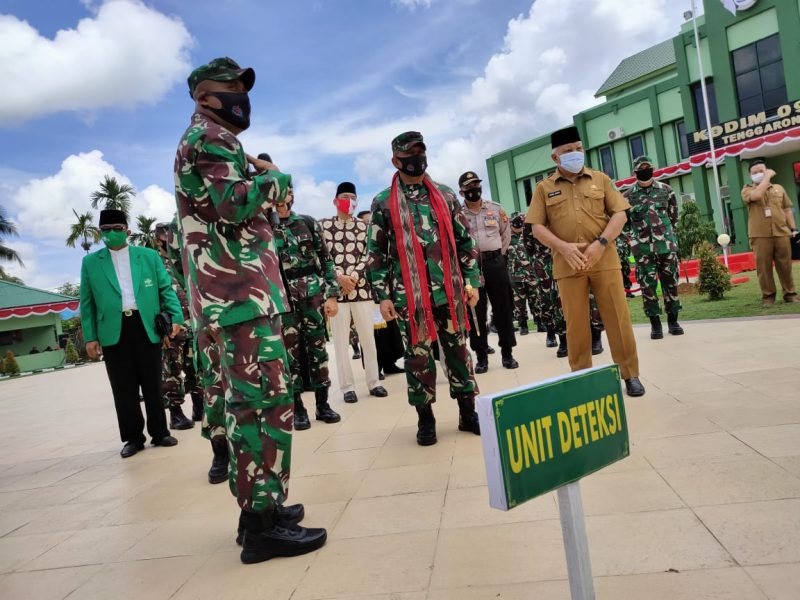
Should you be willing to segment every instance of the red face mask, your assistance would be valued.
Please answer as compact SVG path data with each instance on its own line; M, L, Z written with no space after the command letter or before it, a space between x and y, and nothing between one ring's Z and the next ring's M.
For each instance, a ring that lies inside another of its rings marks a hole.
M334 202L337 209L340 212L352 215L357 205L357 201L346 198L335 198Z

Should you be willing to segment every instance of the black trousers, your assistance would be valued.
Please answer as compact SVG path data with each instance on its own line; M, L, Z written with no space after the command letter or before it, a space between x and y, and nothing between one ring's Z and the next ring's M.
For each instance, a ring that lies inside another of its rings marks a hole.
M473 351L480 356L485 354L488 348L487 307L487 301L491 303L494 322L499 338L499 346L508 353L516 343L513 327L513 295L506 257L498 253L490 256L482 255L481 260L481 268L484 279L484 286L480 291L479 301L475 308L479 327L474 323L472 311L468 310L470 321L470 346Z
M145 423L139 400L139 390L141 389L147 416L147 431L153 440L159 440L169 434L164 406L161 397L161 344L152 344L140 319L139 313L135 311L129 318L123 315L119 343L103 347L104 360L114 400L121 440L125 442L144 443L146 439L143 432Z

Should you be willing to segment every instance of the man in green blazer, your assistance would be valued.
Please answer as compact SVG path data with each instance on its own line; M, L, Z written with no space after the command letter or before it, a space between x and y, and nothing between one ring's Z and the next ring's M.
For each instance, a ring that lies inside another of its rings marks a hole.
M124 443L121 453L122 458L126 458L145 448L144 421L140 405L139 389L142 394L147 415L147 429L153 445L174 446L178 442L169 433L160 391L161 381L161 354L162 338L156 330L156 316L164 310L172 316L171 337L177 334L183 321L180 305L168 275L156 251L151 249L127 244L129 232L125 212L117 210L102 210L99 225L105 248L84 257L81 272L81 321L87 352L91 358L97 358L102 353L112 390L121 438Z

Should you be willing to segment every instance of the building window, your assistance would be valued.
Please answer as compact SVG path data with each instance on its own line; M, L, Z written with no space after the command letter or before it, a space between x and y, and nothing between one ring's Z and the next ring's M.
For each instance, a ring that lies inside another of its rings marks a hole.
M787 102L787 93L778 33L731 52L735 76L740 115L747 115L765 111L770 111Z
M612 179L616 179L616 173L615 175L613 152L611 146L607 145L599 148L599 155L601 170Z
M543 180L544 178L544 174L540 173L536 175L535 174L534 181L537 183Z
M688 140L686 134L685 121L681 120L675 123L675 131L678 142L678 146L680 158L687 158L689 154Z
M530 205L531 200L532 196L532 186L530 177L523 180L523 185L526 205Z
M702 93L702 87L699 81L691 85L692 95L694 100L695 114L698 125L698 129L708 129L708 124L706 121ZM712 125L719 123L715 91L713 80L707 77L706 82L707 93L708 95L709 111Z
M631 156L632 161L641 156L645 155L645 146L644 139L643 135L636 135L629 138L629 145Z

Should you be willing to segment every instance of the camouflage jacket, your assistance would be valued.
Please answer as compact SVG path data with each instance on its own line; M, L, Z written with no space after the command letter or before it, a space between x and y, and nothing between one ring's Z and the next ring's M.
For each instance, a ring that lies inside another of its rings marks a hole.
M531 225L526 224L523 236L525 248L531 260L532 270L534 275L534 279L538 282L545 281L552 279L553 265L552 253L549 247L542 243L533 236Z
M371 209L372 215L367 242L369 280L377 301L390 299L399 307L406 306L405 292L395 236L392 227L389 204L390 188L386 188L374 198ZM416 233L425 254L427 271L433 304L437 306L447 303L442 262L441 241L427 190L424 185L406 185L400 182L409 205ZM461 206L452 190L445 185L436 183L450 208L453 230L462 276L466 282L474 287L480 287L480 273L477 259L478 253Z
M628 228L624 227L615 241L616 248L621 261L626 261L631 254L631 250L629 236Z
M174 268L173 261L169 258L161 257L162 262L170 278L172 287L176 294L182 310L184 320L183 324L188 325L189 305L187 296L185 290L180 284L174 273Z
M292 212L288 218L280 220L280 225L276 228L275 235L276 246L288 287L290 297L294 302L323 294L327 297L337 297L340 293L333 262L327 248L321 227L317 221L312 218Z
M670 185L655 181L648 187L642 187L637 183L623 194L630 204L626 227L633 256L637 258L649 254L666 254L678 251L675 230L678 219L678 210L676 197Z
M517 234L512 232L510 243L507 253L508 269L512 282L534 281L534 276L531 258L526 249L522 233Z
M209 327L227 326L265 316L272 316L288 311L288 302L282 282L271 228L264 214L265 210L284 198L291 180L291 175L270 171L250 176L243 148L234 134L197 112L181 140L177 151L174 170L180 247L194 331Z

